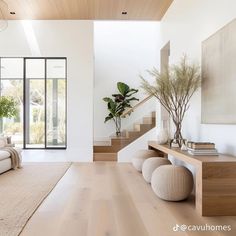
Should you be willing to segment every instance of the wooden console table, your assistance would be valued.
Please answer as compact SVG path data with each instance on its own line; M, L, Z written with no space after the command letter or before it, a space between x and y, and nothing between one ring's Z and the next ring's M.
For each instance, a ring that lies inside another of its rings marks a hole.
M187 153L187 151L182 151L178 148L171 148L167 145L160 145L153 141L149 141L148 144L149 149L157 150L163 154L163 156L171 155L177 159L185 162L194 166L196 170L196 198L195 203L197 211L203 216L223 216L236 215L236 157L226 155L212 156L193 156Z

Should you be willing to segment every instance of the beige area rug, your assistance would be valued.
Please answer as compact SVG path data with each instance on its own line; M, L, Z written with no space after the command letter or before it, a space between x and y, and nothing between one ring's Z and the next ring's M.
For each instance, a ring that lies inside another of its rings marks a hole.
M63 176L69 167L70 167L71 163L24 163L22 169L16 170L14 171L12 170L0 175L0 236L14 236L19 235L25 225L34 212L40 204L52 190L54 187Z

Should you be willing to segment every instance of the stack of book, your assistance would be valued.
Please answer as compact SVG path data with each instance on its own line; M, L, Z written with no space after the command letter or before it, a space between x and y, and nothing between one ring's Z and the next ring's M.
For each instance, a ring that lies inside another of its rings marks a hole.
M192 155L202 156L214 156L218 155L218 153L215 147L215 145L214 143L206 142L189 142L187 143L188 153Z

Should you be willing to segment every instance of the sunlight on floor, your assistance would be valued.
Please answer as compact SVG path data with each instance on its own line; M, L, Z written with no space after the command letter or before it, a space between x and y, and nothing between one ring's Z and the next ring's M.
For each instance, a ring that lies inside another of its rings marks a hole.
M22 152L22 156L23 162L67 162L69 159L69 153L65 150L23 150Z

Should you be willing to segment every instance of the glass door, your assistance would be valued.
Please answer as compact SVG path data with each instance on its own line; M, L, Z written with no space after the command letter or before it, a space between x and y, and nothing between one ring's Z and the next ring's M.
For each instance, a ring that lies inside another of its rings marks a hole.
M25 108L24 112L25 122L25 148L45 148L45 99L46 92L45 85L46 80L45 71L45 59L25 59L25 93L24 91L25 99Z
M46 63L47 67L47 77L46 92L47 90L46 102L47 106L46 111L46 121L47 125L46 130L47 134L46 139L46 145L48 148L59 147L65 147L66 143L66 61L62 59L47 59Z
M5 136L10 137L12 142L17 146L23 148L23 104L24 102L23 97L24 69L23 71L24 66L24 62L23 58L1 58L0 61L1 68L0 73L0 81L1 86L0 95L8 97L14 97L17 106L18 114L13 118L2 118L0 124L0 133Z
M25 104L24 114L25 134L25 148L66 148L66 59L56 58L58 59L42 58L26 58L25 61Z
M66 58L0 58L0 96L14 97L18 110L18 114L13 118L4 118L0 119L0 134L10 137L17 146L25 148L57 148L66 148L66 118L67 114L66 103L67 103L66 99L67 95Z

